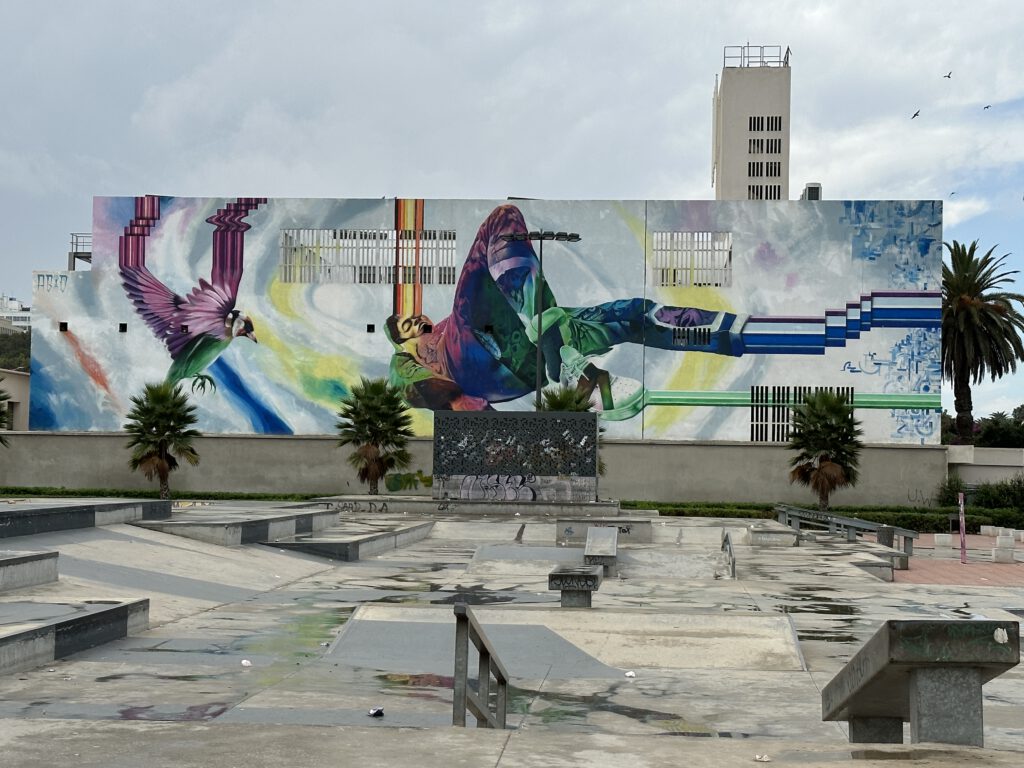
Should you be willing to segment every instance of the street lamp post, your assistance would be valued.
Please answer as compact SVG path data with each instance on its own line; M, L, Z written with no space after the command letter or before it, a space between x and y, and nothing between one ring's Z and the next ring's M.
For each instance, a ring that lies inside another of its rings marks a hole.
M563 242L578 242L582 239L578 233L558 232L545 230L541 231L520 232L500 236L505 242L520 241L539 241L538 253L539 263L538 282L535 294L535 311L537 319L535 405L536 410L541 410L544 373L544 366L542 345L543 329L544 295L545 282L544 275L544 242L551 240Z

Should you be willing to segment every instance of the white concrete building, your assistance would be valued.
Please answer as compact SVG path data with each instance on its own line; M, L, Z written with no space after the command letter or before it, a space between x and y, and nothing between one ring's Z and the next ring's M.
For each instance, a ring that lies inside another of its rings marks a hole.
M31 328L31 308L24 305L14 297L7 296L6 294L0 294L0 320L5 320L16 329L26 331Z
M781 46L744 46L725 46L722 73L716 80L713 101L712 183L716 200L789 200L790 116L791 81L788 48L783 52Z

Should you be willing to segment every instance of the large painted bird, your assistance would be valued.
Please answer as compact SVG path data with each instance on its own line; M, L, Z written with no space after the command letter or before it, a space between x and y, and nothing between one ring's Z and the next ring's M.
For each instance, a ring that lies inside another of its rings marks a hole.
M203 373L225 350L235 338L244 337L257 342L251 318L234 306L243 270L244 233L251 227L243 218L266 202L266 198L240 198L220 209L206 221L214 226L211 281L201 278L197 287L183 297L172 291L150 272L145 261L146 239L160 217L160 197L144 196L135 199L135 215L119 239L119 269L124 289L138 312L159 340L165 343L173 360L165 380L170 383L192 378L192 390L215 387L212 377Z

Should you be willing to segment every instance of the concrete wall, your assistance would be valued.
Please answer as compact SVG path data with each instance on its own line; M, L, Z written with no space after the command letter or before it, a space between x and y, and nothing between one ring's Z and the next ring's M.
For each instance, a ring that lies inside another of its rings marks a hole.
M948 446L948 463L950 472L955 471L966 484L973 484L1002 481L1024 471L1024 449L996 448L987 448L966 445L962 446Z
M715 501L785 501L807 505L815 502L809 489L788 485L789 451L783 446L740 443L614 441L601 448L609 471L599 482L599 496L621 499ZM345 460L349 449L336 449L334 437L208 436L195 442L202 459L198 468L184 467L171 477L174 491L312 492L325 494L365 492ZM0 455L0 486L115 487L127 491L156 488L155 484L127 468L126 436L116 433L31 433L10 434L10 447ZM922 505L929 503L946 472L946 448L939 446L873 446L866 447L861 460L861 480L856 488L836 493L835 504L899 504ZM429 475L432 470L432 442L426 438L412 441L413 464L408 472ZM430 488L421 487L401 492L430 495Z
M9 429L21 431L28 429L28 422L30 395L30 376L28 372L0 369L0 387L10 396L7 402L9 418L8 425Z
M706 501L779 501L805 505L817 503L810 489L788 483L789 462L793 454L783 445L753 445L745 443L658 443L616 442L603 449L608 472L599 484L600 494L625 499ZM867 446L862 454L860 480L856 488L839 491L833 496L833 504L877 504L928 505L946 472L946 455L943 446L874 446Z

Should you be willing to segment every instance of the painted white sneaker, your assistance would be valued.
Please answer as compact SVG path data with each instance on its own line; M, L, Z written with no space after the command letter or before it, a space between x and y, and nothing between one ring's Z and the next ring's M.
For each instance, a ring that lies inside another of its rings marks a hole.
M620 420L632 417L643 409L645 391L641 382L631 378L614 375L596 366L574 348L569 346L563 346L560 351L562 362L560 373L560 383L586 392L590 397L591 406L607 420Z

